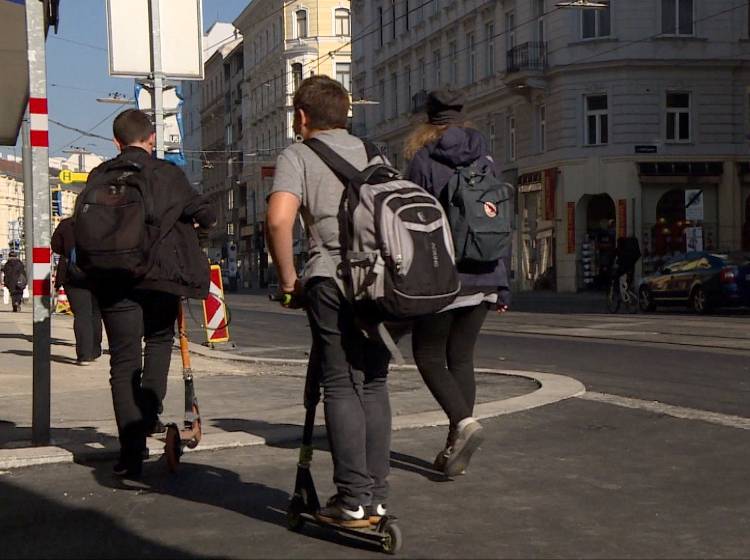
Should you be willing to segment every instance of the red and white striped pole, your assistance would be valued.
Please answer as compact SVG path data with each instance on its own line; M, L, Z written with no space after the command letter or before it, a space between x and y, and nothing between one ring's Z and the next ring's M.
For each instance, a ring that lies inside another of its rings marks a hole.
M32 271L33 319L33 388L32 411L32 443L43 445L50 442L50 350L51 337L50 314L50 275L51 269L50 226L49 148L45 39L46 35L44 3L40 1L27 1L25 5L29 72L29 102L31 158L31 177L24 177L25 181L31 181L33 227L31 240L26 240L28 247L34 247L30 255L33 259Z

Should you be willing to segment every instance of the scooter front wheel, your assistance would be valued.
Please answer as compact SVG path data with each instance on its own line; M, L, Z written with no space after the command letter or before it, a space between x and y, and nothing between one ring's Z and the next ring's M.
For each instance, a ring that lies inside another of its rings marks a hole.
M381 547L383 551L388 554L396 554L401 548L403 543L402 534L399 527L394 523L387 523L382 530L384 534L381 541Z
M164 451L166 459L168 470L173 473L176 472L180 462L180 458L182 454L181 441L179 430L175 424L171 424L167 426Z

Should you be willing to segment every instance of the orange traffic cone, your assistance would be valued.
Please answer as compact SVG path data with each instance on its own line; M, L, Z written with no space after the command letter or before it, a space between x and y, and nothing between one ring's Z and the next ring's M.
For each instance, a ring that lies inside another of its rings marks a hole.
M63 287L60 287L57 292L55 309L55 313L62 314L71 315L72 312L68 298Z

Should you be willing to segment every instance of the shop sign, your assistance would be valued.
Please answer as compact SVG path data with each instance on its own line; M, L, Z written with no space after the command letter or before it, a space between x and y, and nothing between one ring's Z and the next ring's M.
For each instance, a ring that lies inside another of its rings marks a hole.
M686 238L686 248L687 252L695 251L700 252L704 251L703 234L703 227L689 227L684 229L684 233Z
M523 184L518 187L519 192L524 193L538 192L543 190L543 184L540 182L536 182L538 183Z
M658 151L657 145L635 145L635 154L656 154Z
M703 190L699 189L685 189L685 212L686 220L694 222L701 221L704 219L704 203Z
M576 226L575 222L576 210L576 202L567 202L567 254L575 254L576 250Z
M617 229L618 234L618 238L623 237L627 237L627 199L619 199L618 202Z

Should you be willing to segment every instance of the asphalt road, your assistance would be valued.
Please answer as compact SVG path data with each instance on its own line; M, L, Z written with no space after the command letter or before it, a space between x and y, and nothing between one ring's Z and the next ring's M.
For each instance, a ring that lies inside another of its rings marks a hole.
M476 348L476 365L482 367L540 371L570 375L585 384L588 390L725 414L750 417L750 314L734 312L706 317L698 317L679 311L644 315L615 315L543 313L511 313L506 316L489 315ZM241 295L228 298L232 313L230 331L238 353L270 357L306 357L310 342L306 318L302 312L284 310L272 304L264 296ZM411 360L410 341L407 336L400 345L407 360ZM192 340L200 340L205 337L193 322Z

